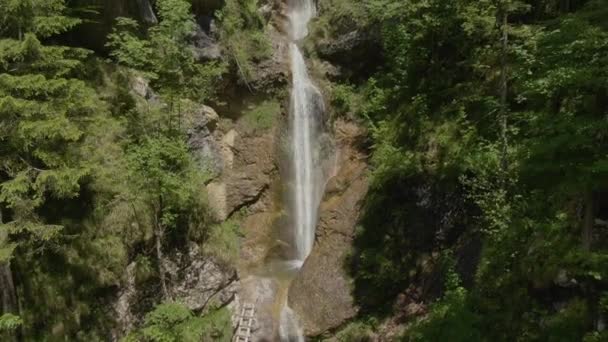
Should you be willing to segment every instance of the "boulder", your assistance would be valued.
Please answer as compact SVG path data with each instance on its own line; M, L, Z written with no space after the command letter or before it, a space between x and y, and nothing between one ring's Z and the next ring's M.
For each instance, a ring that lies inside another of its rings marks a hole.
M344 267L344 260L351 247L361 206L368 189L367 166L364 155L356 146L359 139L364 134L355 124L338 121L336 132L340 152L339 171L328 183L325 197L320 208L320 220L317 228L315 246L302 268L290 286L288 302L290 307L298 314L307 336L316 336L340 326L357 314L358 309L351 294L351 280Z

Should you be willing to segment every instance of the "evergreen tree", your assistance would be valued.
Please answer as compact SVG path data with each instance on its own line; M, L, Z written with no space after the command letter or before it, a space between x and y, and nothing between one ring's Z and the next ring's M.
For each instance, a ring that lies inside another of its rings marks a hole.
M62 227L59 221L50 221L39 211L50 200L70 199L79 196L82 180L90 173L88 166L84 165L80 149L84 136L98 113L103 109L94 90L78 78L81 74L84 59L90 54L85 50L44 43L52 36L66 32L81 21L66 15L67 9L63 0L27 0L21 1L1 0L0 5L0 159L0 223L2 275L3 303L13 303L2 308L4 312L17 313L17 305L10 261L17 250L22 255L34 249L42 250L59 237ZM24 280L33 274L21 275Z

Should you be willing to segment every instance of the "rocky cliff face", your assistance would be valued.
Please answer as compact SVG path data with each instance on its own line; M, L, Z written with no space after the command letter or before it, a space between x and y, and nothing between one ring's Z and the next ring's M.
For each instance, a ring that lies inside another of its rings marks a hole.
M339 156L338 169L334 177L329 180L320 210L320 220L316 232L315 247L289 289L289 305L298 315L303 324L306 335L313 336L337 328L356 315L358 311L351 293L351 280L346 271L345 259L351 248L362 202L368 190L368 168L365 151L361 147L366 133L355 124L339 120L335 125L335 132Z

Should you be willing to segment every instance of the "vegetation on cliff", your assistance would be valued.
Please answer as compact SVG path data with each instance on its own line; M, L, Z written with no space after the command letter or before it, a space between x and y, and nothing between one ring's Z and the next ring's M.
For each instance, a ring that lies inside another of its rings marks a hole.
M359 50L378 42L383 48L381 58L367 59L375 73L362 81L346 71L337 79L332 100L344 113L360 117L370 127L372 142L373 183L351 259L356 294L364 317L394 317L411 322L417 314L408 316L406 306L412 302L428 304L429 313L404 333L403 340L422 341L458 340L597 341L607 338L603 328L607 282L606 217L606 168L608 33L604 18L608 11L608 3L602 0L584 1L413 1L371 0L361 2L334 0L323 6L329 8L317 23L319 32L330 32L318 41L343 41L345 33L380 31L377 39L359 39ZM453 253L467 290L440 271L439 255ZM352 13L369 13L365 21L348 23ZM447 283L443 290L434 285L442 279ZM347 22L348 29L336 30L342 22Z
M608 311L608 156L608 0L318 0L319 13L306 44L310 57L326 60L312 65L327 71L331 112L366 124L372 169L370 194L366 197L352 251L345 265L353 279L353 295L360 310L358 318L330 335L341 341L373 340L378 335L402 341L602 341L608 339L605 327ZM1 340L50 341L98 341L111 339L117 325L112 306L125 281L127 265L134 265L135 282L145 296L136 307L142 319L126 336L126 341L168 341L231 340L229 310L213 303L202 312L192 311L169 294L166 258L193 243L228 267L238 258L238 224L233 220L214 222L206 201L207 168L191 155L187 142L192 108L207 102L222 103L222 87L247 89L257 66L271 56L271 45L264 32L269 10L256 0L226 0L218 13L193 13L189 0L153 0L154 20L139 22L133 18L102 18L116 23L105 41L85 44L106 49L85 50L74 36L103 10L96 1L32 0L0 0L0 310ZM254 131L267 131L280 115L281 104L273 98L248 109L242 121ZM203 22L211 20L219 27L203 34L222 47L222 56L208 60L193 53L193 41ZM205 1L195 1L195 9L207 8Z
M213 222L207 206L204 185L209 176L188 150L186 130L190 129L187 117L193 107L215 98L220 78L228 71L224 62L218 61L201 62L196 60L190 45L196 22L188 0L159 0L155 2L156 24L141 24L129 18L120 18L108 38L109 59L97 52L71 46L68 32L77 31L82 21L77 14L100 10L60 0L1 0L0 5L0 285L1 302L0 333L3 339L108 341L117 327L113 307L128 264L136 263L136 282L150 297L137 304L142 315L149 310L141 330L130 335L130 341L191 341L226 335L223 340L230 340L230 318L225 308L215 308L203 317L172 301L167 289L165 261L168 255L193 243L202 245L204 251L223 259L224 247L234 245L235 234L215 231L223 228ZM141 75L150 81L155 93L148 89ZM155 304L167 302L152 311ZM233 259L225 260L229 268Z

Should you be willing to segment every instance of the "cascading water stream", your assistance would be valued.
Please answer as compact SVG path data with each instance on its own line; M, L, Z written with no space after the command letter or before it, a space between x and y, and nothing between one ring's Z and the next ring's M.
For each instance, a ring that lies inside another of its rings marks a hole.
M317 129L317 113L321 97L319 90L315 87L309 77L306 64L297 42L306 37L308 33L307 24L316 12L312 0L290 0L290 10L289 15L291 26L291 42L289 48L292 72L291 111L291 136L294 177L294 187L293 191L295 238L297 254L297 259L303 262L310 252L312 248L317 217L317 210L320 198L319 193L322 181L321 172L319 166L315 164Z
M319 112L324 110L321 94L312 82L308 74L306 63L298 45L299 41L308 35L308 23L316 14L316 10L313 0L288 0L289 10L288 14L290 25L290 41L289 49L292 73L291 109L290 130L293 174L292 201L292 213L294 229L294 240L296 260L291 261L299 268L310 253L313 247L318 209L324 182L318 156L319 154L317 141L319 136ZM279 333L282 341L304 341L303 331L294 312L286 304L281 313Z

